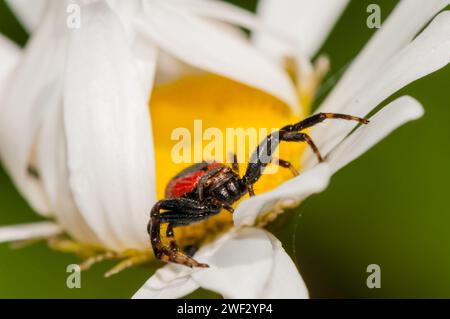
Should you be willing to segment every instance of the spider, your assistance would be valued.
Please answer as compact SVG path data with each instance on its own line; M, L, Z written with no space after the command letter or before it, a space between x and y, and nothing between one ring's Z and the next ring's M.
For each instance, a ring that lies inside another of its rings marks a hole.
M253 185L258 181L267 165L274 160L272 155L281 141L294 142L306 142L311 148L320 162L324 160L318 149L309 135L301 131L313 126L327 119L339 119L356 121L363 124L368 124L370 120L344 114L332 113L317 113L297 123L285 126L277 131L270 134L262 141L252 153L244 175L240 177L236 156L234 154L231 167L217 162L203 162L194 164L183 170L171 179L166 188L165 199L160 200L151 208L150 218L147 228L155 257L164 262L170 262L184 265L190 267L200 267L205 268L209 266L194 259L186 252L182 252L177 246L174 236L174 228L200 222L219 213L223 208L233 214L232 205L247 193L254 197ZM281 167L290 169L294 175L298 174L291 163L281 159L275 163ZM161 224L167 224L166 236L169 240L169 245L164 245L161 238Z

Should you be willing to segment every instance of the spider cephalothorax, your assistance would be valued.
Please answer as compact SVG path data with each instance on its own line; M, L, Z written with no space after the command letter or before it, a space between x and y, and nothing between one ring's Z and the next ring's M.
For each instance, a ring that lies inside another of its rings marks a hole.
M317 124L328 118L351 120L366 124L369 120L344 114L330 113L319 113L292 125L287 125L275 132L268 135L258 146L252 154L244 175L240 178L236 157L233 155L232 167L216 162L206 163L208 162L197 163L183 170L170 181L166 188L165 199L159 201L152 207L148 230L155 257L166 262L172 262L192 267L208 267L208 265L200 263L179 250L174 239L173 228L200 222L218 213L223 209L233 213L232 205L247 193L253 196L253 185L258 181L267 165L274 160L272 155L281 141L296 142L306 142L312 149L320 162L324 161L318 149L310 137L301 131ZM171 240L169 246L164 245L161 239L161 227L162 223L167 224L166 236ZM295 176L297 173L293 166L287 161L278 158L274 163L291 170Z

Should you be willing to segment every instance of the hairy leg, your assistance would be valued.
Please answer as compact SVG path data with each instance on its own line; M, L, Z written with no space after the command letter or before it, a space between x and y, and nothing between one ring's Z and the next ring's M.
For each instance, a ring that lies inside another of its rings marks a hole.
M284 168L288 168L292 173L294 176L298 176L299 174L298 172L292 164L288 161L282 159L276 158L272 158L272 163L279 166Z
M155 257L165 262L171 262L185 265L191 267L208 267L208 265L200 263L178 250L174 242L168 247L163 244L161 237L161 223L169 223L169 237L173 237L173 227L192 224L206 219L220 212L220 207L211 207L205 204L184 198L177 198L175 199L168 199L157 202L151 210L151 217L148 226L148 231L150 235L151 242Z
M258 181L268 163L272 161L272 156L275 150L281 141L285 141L306 142L312 149L320 162L322 162L323 158L314 142L308 134L300 132L301 131L322 122L327 119L340 119L354 121L364 124L368 124L369 120L362 118L344 114L336 113L318 113L307 118L297 123L284 126L280 130L269 135L261 142L251 156L245 173L242 179L247 186L251 196L253 192L251 186Z

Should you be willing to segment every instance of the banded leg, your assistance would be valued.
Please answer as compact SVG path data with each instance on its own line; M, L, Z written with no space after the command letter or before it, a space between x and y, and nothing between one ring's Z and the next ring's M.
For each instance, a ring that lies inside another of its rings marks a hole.
M323 162L324 160L318 148L308 134L294 131L280 131L280 139L281 141L296 142L305 142L310 146L317 158L319 162Z
M312 148L320 163L324 160L317 147L309 135L300 131L320 123L327 119L340 119L354 121L364 124L368 124L369 120L362 118L344 114L336 113L318 113L307 118L297 123L284 126L280 130L269 135L261 142L251 156L245 173L242 179L248 188L248 192L252 195L253 193L251 185L257 182L261 176L263 171L268 163L272 161L272 155L281 141L287 141L306 142Z
M299 174L299 173L292 164L288 161L282 159L276 158L272 158L272 163L279 166L284 168L288 168L292 173L294 176L298 176Z
M254 196L253 188L253 184L258 181L268 163L273 162L273 158L272 155L281 141L294 142L306 142L311 148L320 162L324 161L317 147L310 137L305 133L294 131L285 131L281 130L267 136L252 155L243 178L243 180L247 186L250 196ZM292 166L289 162L281 161L280 166L285 165L292 170ZM292 174L299 174L296 170Z
M327 119L340 119L358 122L362 124L368 124L369 120L367 119L340 113L318 113L296 123L291 125L288 125L280 129L280 131L301 131L305 129L313 126L322 122Z
M173 223L169 223L166 230L166 236L169 240L169 246L172 251L177 251L178 249L175 239L174 234L174 230L173 232L174 225Z
M174 229L177 225L176 224L172 223L169 223L167 228L166 231L166 237L169 238L169 246L172 251L176 251L179 249L176 243L175 237L174 234ZM189 245L183 249L184 252L187 256L192 257L198 249L198 247L194 245ZM178 225L179 226L181 226L182 225Z
M253 189L253 184L247 186L249 195L252 197L255 196L254 187Z
M171 262L185 265L191 267L198 267L207 268L207 264L200 263L178 250L172 249L177 246L173 243L169 248L163 244L161 237L161 223L169 223L169 235L173 238L173 227L192 224L208 218L220 212L220 207L215 207L212 209L201 203L192 200L180 198L168 199L157 202L151 210L151 217L148 226L148 232L151 238L151 242L155 257L165 262ZM166 210L162 214L161 210Z
M234 209L228 204L217 199L213 199L213 201L212 201L215 205L220 207L230 212L230 213L234 213Z

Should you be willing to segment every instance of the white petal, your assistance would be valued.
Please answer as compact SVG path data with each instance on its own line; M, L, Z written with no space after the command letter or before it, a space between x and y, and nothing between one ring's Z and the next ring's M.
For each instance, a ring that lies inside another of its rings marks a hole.
M157 48L146 42L140 41L136 41L131 47L136 63L137 70L139 74L142 89L148 94L152 91L154 82L155 74L156 62L158 55Z
M136 33L133 23L135 19L136 15L138 15L142 10L142 0L129 0L125 1L121 0L106 0L106 1L112 10L120 19L125 29L130 45L134 41ZM83 0L85 4L88 4L90 0ZM93 1L99 1L95 0Z
M47 5L47 0L7 0L7 2L14 12L20 19L20 20L24 25L26 29L30 32L35 30L39 23L42 17Z
M300 112L294 86L285 72L250 45L218 27L214 24L181 10L177 10L170 6L164 6L162 2L148 2L146 8L145 15L139 24L142 32L161 48L175 57L193 66L228 77L232 79L267 92L281 99L290 105L296 112Z
M256 15L249 11L223 1L209 0L171 0L166 3L207 19L211 23L234 36L239 40L247 39L246 35L242 31L239 27L253 31L257 30L268 33L273 37L287 43L291 43L290 39L286 39L282 34L263 25ZM202 71L176 59L163 51L159 53L158 62L156 78L157 83L162 83L169 82L188 74L200 73ZM313 69L308 61L307 69Z
M164 52L165 51L159 51L158 53L157 68L155 76L155 84L160 84L169 83L183 77L188 75L199 74L205 73L205 71L200 70L185 63Z
M297 46L311 58L320 47L326 38L347 4L349 0L317 0L313 1L309 0L260 0L257 11L263 22L274 28L284 31L289 36L297 41ZM274 56L281 57L291 52L287 46L275 41L273 38L263 33L257 33L255 37L255 42L257 46Z
M261 298L274 299L305 299L309 298L308 290L303 280L300 275L296 266L290 257L283 248L281 242L271 234L268 234L273 246L275 252L274 255L274 264L268 282L262 292Z
M286 31L284 27L278 28L278 24L271 25L253 13L224 1L208 0L170 0L170 3L196 14L209 19L214 19L214 21L221 21L232 25L241 27L249 30L258 36L264 36L270 39L271 43L270 47L282 47L293 56L297 58L299 75L306 78L311 75L313 71L313 67L310 61L310 58L297 41L297 35ZM275 60L283 69L285 66L285 60L276 55ZM242 37L241 32L237 36Z
M192 273L196 271L202 271L202 269L192 269L184 266L173 264L167 264L167 265L157 270L153 276L137 291L133 298L141 299L164 298L179 298L195 290L199 287L191 277ZM208 244L203 247L193 256L200 261L205 262L211 258L220 247L227 241L234 236L234 230L225 234L211 243Z
M17 241L51 237L60 233L63 231L59 225L52 222L37 222L35 223L23 224L8 226L4 226L0 227L0 243L5 242Z
M189 276L192 270L184 266L169 264L156 271L154 275L134 294L133 299L157 299L180 298L194 291L199 288L198 284Z
M69 180L67 164L67 148L64 130L62 107L62 102L51 107L46 114L41 127L38 142L38 150L39 148L37 163L38 169L56 220L67 232L71 237L83 243L87 243L97 245L101 244L90 228L89 228L74 202L73 196L69 186ZM62 84L61 82L59 89L54 91L60 92Z
M210 268L199 270L192 273L192 278L202 287L219 293L225 298L257 298L261 293L264 288L273 266L273 247L266 231L255 228L243 228L230 237L210 258L201 258L196 255L201 261L205 260L210 266Z
M408 45L393 56L380 67L376 75L365 87L361 89L355 97L350 100L346 106L340 108L339 112L345 113L357 116L364 116L380 103L394 93L410 83L433 72L447 65L450 61L450 11L445 11L437 16L427 28ZM324 155L326 154L344 138L355 126L354 122L342 121L332 121L326 129L324 125L318 126L313 130L312 135ZM304 159L307 161L311 157Z
M119 20L104 2L97 2L83 7L83 27L72 32L66 75L67 79L65 87L64 115L68 146L68 157L71 187L78 207L88 223L93 228L100 240L108 243L108 247L113 249L138 248L148 247L146 228L148 213L156 197L152 139L148 107L149 91L145 90L132 53L126 43L125 33Z
M338 170L365 152L398 127L410 121L420 118L424 112L423 108L419 102L411 97L407 96L403 96L390 103L370 119L370 123L358 129L341 143L329 156L327 160L332 167L333 172Z
M134 55L143 86L144 89L150 91L153 86L154 76L154 70L157 51L153 45L152 45L137 32L134 24L136 16L142 12L142 0L130 0L126 1L120 0L106 0L114 13L119 17L126 34L126 43L123 45L129 45Z
M2 91L6 89L6 84L10 83L9 79L13 70L17 65L20 59L22 54L20 48L11 41L5 37L0 33L0 102L1 104Z
M268 232L262 229L245 227L238 229L234 229L212 244L199 252L195 257L209 264L210 268L192 272L192 278L203 288L209 289L220 294L225 298L308 298L308 293L304 283L296 267L277 239Z
M36 136L41 120L45 115L46 108L56 103L60 103L57 93L57 84L61 82L64 66L65 57L64 53L66 45L65 40L66 30L62 2L53 2L51 8L47 11L44 21L32 36L23 55L21 62L10 79L11 84L4 93L0 106L0 152L3 163L20 191L36 211L48 215L49 209L42 186L39 181L27 174L27 170Z
M381 29L377 31L352 63L341 79L322 105L319 111L327 111L334 112L341 111L355 94L364 86L374 82L380 70L391 57L402 48L407 45L422 28L441 10L450 2L450 0L436 0L432 1L414 0L400 1L388 18L382 25Z
M178 265L170 264L158 270L132 298L179 298L191 292L200 287L214 291L220 294L225 298L307 298L308 294L305 286L294 264L281 246L280 242L269 233L262 229L245 227L240 229L234 229L199 250L193 257L200 261L208 263L211 267L206 269L192 269Z
M169 0L168 3L188 11L197 15L211 19L215 19L252 30L258 29L262 27L261 23L254 13L231 4L224 1L210 0Z
M322 163L309 170L303 171L300 175L285 182L273 190L257 196L251 197L243 201L236 209L233 215L234 224L238 226L255 224L258 218L261 217L281 204L281 206L293 206L310 195L316 193L323 191L327 187L331 173L328 164ZM263 176L261 178L270 178L270 176Z
M227 23L236 26L247 29L254 32L261 32L271 36L275 40L284 42L288 46L293 42L295 42L295 38L291 38L282 30L276 28L272 28L267 24L263 23L262 19L252 12L249 11L224 1L216 0L169 0L167 3L174 6L208 19ZM242 32L235 34L240 38L242 38Z

